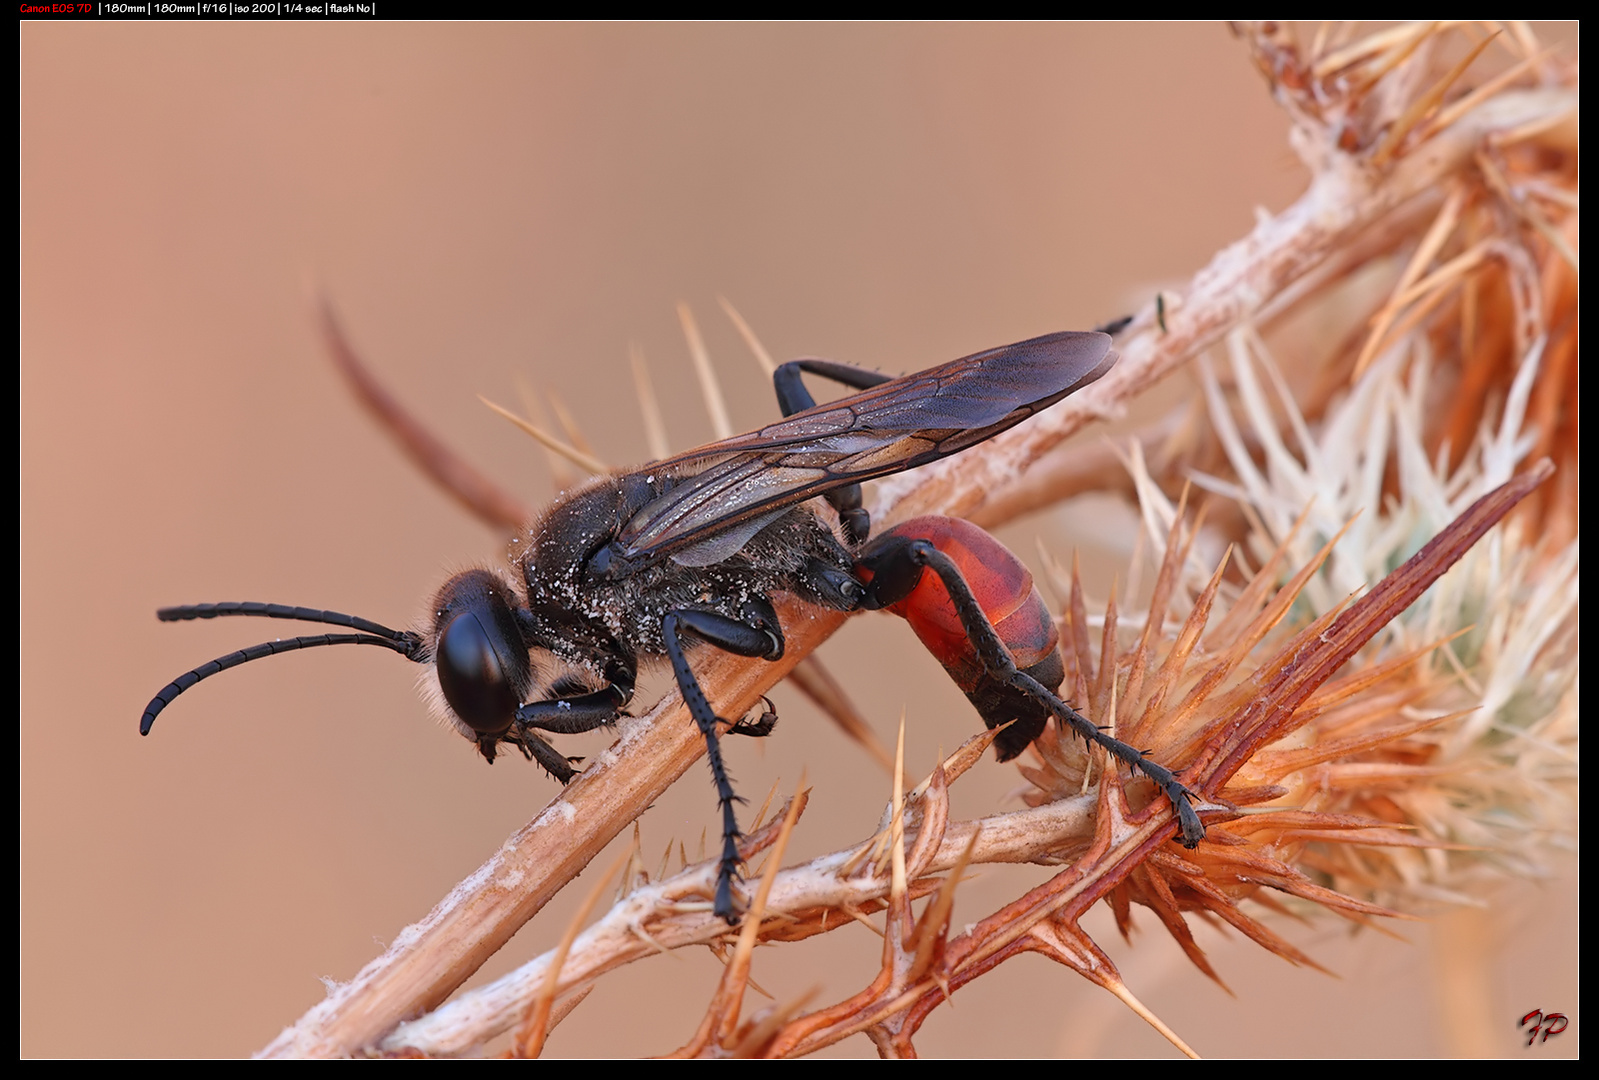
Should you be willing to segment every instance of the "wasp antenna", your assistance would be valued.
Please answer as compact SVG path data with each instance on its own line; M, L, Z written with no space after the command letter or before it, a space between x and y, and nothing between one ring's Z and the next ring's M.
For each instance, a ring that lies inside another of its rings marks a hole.
M409 631L398 631L372 621L338 612L287 605L253 602L224 602L211 604L185 605L162 608L157 611L158 620L166 622L184 621L229 616L251 616L321 623L344 626L399 642L412 640L417 636Z
M152 699L144 711L140 724L140 735L148 735L156 718L177 696L203 679L250 661L281 653L328 645L361 644L381 646L400 653L413 661L421 662L424 656L423 642L418 634L392 632L396 637L378 636L370 634L336 634L307 636L262 643L221 657L188 672L171 682ZM212 612L212 614L256 614L256 612L234 612ZM177 617L211 617L210 613ZM164 609L168 611L185 611L194 609ZM202 605L198 607L220 607L224 605Z

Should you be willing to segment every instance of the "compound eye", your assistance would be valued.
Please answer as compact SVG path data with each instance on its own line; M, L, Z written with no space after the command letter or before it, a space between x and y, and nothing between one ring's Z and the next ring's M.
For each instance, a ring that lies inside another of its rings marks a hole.
M481 738L496 740L510 730L516 710L532 687L533 678L528 649L510 603L515 594L493 573L480 569L465 572L447 581L436 597L432 656L445 700L461 724L463 734L474 732Z
M456 615L439 637L435 658L437 673L445 698L456 715L480 735L498 736L509 729L520 702L519 693L500 656L507 643L500 642L474 611L468 610Z

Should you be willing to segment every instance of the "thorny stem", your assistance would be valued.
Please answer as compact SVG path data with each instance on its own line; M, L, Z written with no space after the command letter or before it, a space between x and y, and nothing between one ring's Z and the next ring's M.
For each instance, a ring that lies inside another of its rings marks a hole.
M1059 949L1034 939L1034 930L1045 918L1074 934L1081 915L1148 859L1165 839L1169 821L1151 816L1132 829L1122 809L1119 787L1101 785L1094 846L1058 876L988 918L946 946L942 979L890 985L894 999L862 1002L838 1025L824 1030L806 1029L799 1039L774 1044L774 1052L801 1054L884 1022L889 1015L908 1009L889 1044L896 1054L911 1051L909 1039L928 1012L957 988L1019 952ZM1215 790L1259 747L1288 734L1297 708L1362 646L1423 593L1494 525L1554 471L1545 460L1475 502L1427 545L1319 633L1304 633L1282 651L1277 669L1286 676L1260 686L1263 721L1249 727L1236 752L1205 772L1204 790ZM1107 961L1088 970L1106 973L1099 981L1109 986L1115 972ZM1368 912L1380 912L1371 905L1358 905Z
M923 932L942 934L947 913L917 923L918 934L901 944L909 913L891 921L885 940L885 965L877 980L847 1001L790 1023L766 1049L770 1054L806 1053L905 1013L900 1029L906 1041L930 1010L956 989L1020 952L1050 949L1036 938L1041 922L1073 928L1077 919L1164 844L1173 827L1169 807L1129 818L1121 807L1120 785L1101 785L1096 794L973 822L948 823L942 767L921 795L922 823L905 859L904 876L919 881L942 870L957 873L967 863L1034 860L1059 847L1065 836L1094 834L1094 844L1066 870L944 946L938 963L927 965ZM1545 461L1479 500L1435 539L1321 632L1286 647L1280 668L1319 673L1315 686L1427 587L1553 470ZM582 934L556 994L585 985L608 969L663 949L721 939L728 929L708 911L680 912L681 897L708 890L714 875L714 860L668 881L640 889ZM552 959L548 954L512 974L399 1029L382 1045L390 1053L460 1054L511 1025L536 987L545 984ZM888 895L898 874L855 877L853 847L777 873L769 890L769 911L799 916L808 911L859 908ZM1262 692L1266 716L1287 718L1309 692L1298 682ZM796 934L779 920L762 925L761 935L788 941L830 928L824 925ZM1284 719L1250 727L1243 739L1253 742L1281 737ZM1211 789L1230 776L1231 758L1205 771ZM1120 983L1111 966L1095 965L1102 984ZM1086 940L1071 942L1074 950L1094 949ZM1380 908L1351 902L1352 909L1380 912Z
M1281 738L1296 709L1393 618L1408 607L1499 520L1555 471L1547 458L1476 501L1448 527L1368 593L1343 612L1325 631L1300 643L1259 689L1265 707L1253 727L1244 730L1233 749L1207 774L1201 788L1214 792L1263 746Z
M1370 244L1370 232L1407 236L1414 212L1435 210L1450 177L1472 168L1476 152L1492 134L1576 109L1576 90L1507 91L1433 136L1424 152L1401 157L1388 171L1367 170L1354 161L1317 173L1305 194L1281 214L1261 221L1249 236L1218 253L1181 293L1164 293L1166 333L1157 326L1154 299L1137 313L1127 334L1117 339L1122 359L1106 376L1048 411L971 451L877 483L878 514L891 507L894 521L932 512L971 517L989 499L998 499L1031 464L1090 421L1120 416L1138 395L1219 340L1233 327L1250 320L1340 249L1357 240Z

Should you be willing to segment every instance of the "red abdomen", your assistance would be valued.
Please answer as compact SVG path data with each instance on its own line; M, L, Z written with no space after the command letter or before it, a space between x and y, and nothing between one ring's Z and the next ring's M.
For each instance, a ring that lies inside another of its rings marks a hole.
M1033 582L1031 572L999 541L969 521L931 515L905 521L878 539L891 536L928 541L955 562L1018 667L1053 691L1059 686L1065 673L1057 649L1059 637L1054 620ZM885 609L905 618L919 638L978 709L989 727L1017 720L996 742L1002 760L1015 756L1041 732L1046 716L1037 704L993 680L984 669L939 575L928 569L908 596Z

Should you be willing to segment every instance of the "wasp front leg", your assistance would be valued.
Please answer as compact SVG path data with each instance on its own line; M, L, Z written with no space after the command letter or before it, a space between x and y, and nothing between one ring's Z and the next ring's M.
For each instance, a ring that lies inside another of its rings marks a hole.
M593 692L528 703L517 708L511 729L501 739L520 748L526 756L536 761L561 783L568 783L575 776L570 761L536 734L535 730L561 734L578 734L613 725L626 714L622 711L633 695L635 677L631 671L618 669L604 688Z
M517 725L499 740L516 747L528 760L537 762L552 778L563 785L569 783L577 774L572 764L582 759L569 758L562 754L553 746L526 727Z
M1000 590L1007 623L1015 614L1028 615L1031 578L1011 553L976 527L954 519L928 518L906 523L880 538L861 556L859 568L867 583L866 609L891 609L907 618L992 726L1013 719L1020 734L1000 743L1001 759L1012 757L1041 732L1046 712L1090 743L1098 744L1123 763L1149 777L1171 801L1178 816L1182 844L1194 848L1206 832L1190 802L1191 794L1172 772L1133 747L1107 734L1060 699L1039 677L1058 684L1064 672L1056 656L1052 627L1038 658L1022 669L968 582L959 564L930 539L914 533L929 530L954 547L975 546L982 556L973 565L987 571L1013 569L1019 578ZM951 607L958 619L962 640L955 645L938 639L940 615ZM925 597L913 602L928 568L936 574L948 598Z
M784 653L784 640L774 611L769 603L759 599L746 605L743 621L714 612L699 610L678 610L665 615L662 624L663 639L682 697L706 742L707 756L723 819L723 844L714 899L714 912L731 925L738 922L732 894L740 863L738 843L741 836L733 806L738 800L720 751L717 724L726 722L716 715L685 657L683 635L690 634L733 654L777 661ZM738 724L730 724L730 730L738 730Z

